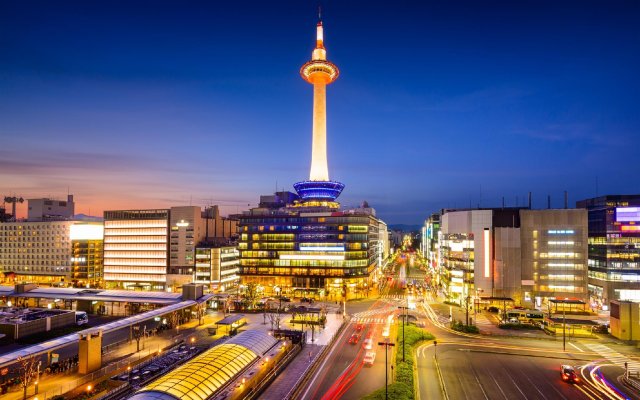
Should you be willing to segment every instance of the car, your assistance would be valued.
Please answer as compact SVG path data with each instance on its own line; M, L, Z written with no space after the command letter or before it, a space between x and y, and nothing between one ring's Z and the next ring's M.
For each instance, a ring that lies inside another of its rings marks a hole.
M580 382L580 380L575 370L572 366L568 365L561 365L561 376L563 381L568 382L576 383Z
M367 350L371 350L373 346L373 342L371 338L368 338L364 340L363 347Z
M356 344L359 342L361 335L357 333L353 333L349 339L348 342L350 344Z
M509 318L508 323L513 324L519 324L519 322L520 322L518 318L512 317L513 318Z
M364 329L364 325L360 323L359 322L356 326L356 332L360 332Z
M371 351L366 353L363 360L363 364L366 365L370 366L373 365L374 362L376 357L376 352Z
M390 333L390 328L388 325L384 327L382 332L382 336L385 337L389 337Z
M488 307L487 311L491 313L497 313L499 312L499 308L494 306L489 306L491 307Z
M314 300L312 298L304 297L299 301L303 302L307 302L311 304L315 303L314 302Z

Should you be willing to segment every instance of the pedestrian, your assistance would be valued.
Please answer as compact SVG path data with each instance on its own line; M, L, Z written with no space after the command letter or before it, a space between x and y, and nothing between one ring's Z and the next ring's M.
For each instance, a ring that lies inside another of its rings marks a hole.
M311 363L312 357L312 352L311 351L307 354L309 354L309 363Z

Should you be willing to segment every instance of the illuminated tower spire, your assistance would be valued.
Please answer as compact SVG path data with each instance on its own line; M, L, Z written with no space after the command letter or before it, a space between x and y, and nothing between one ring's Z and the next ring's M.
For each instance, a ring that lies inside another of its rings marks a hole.
M313 119L313 134L312 157L310 176L311 181L329 181L327 158L326 141L326 86L336 80L339 74L338 68L326 59L326 50L324 46L324 34L322 21L319 21L316 28L316 46L312 53L312 60L303 65L300 72L303 79L312 84L314 88Z
M300 71L302 78L314 86L313 119L312 156L309 181L296 183L294 186L303 199L320 199L335 200L339 195L344 187L342 183L330 181L328 170L326 136L326 86L332 83L338 78L339 72L337 66L326 59L326 50L324 46L324 33L321 19L316 25L316 46L312 53L312 59L303 65ZM318 182L312 186L310 182Z

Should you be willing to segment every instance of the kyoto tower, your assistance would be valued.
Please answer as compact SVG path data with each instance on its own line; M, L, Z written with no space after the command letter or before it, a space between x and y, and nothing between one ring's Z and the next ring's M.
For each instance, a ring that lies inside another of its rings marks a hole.
M309 180L293 184L295 189L304 201L334 201L340 194L344 187L342 183L329 180L327 157L326 132L326 87L338 78L339 72L337 66L326 59L326 51L323 41L323 27L321 19L316 26L316 46L312 53L312 59L303 65L299 71L304 80L314 86L312 157Z

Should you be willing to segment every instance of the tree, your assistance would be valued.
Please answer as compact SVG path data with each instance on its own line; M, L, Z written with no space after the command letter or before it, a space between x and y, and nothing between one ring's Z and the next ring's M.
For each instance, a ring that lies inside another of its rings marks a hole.
M277 307L271 307L271 303L269 302L268 302L264 305L266 310L268 305L269 306L267 316L271 324L271 329L273 332L274 328L274 324L276 330L280 330L280 322L282 318L281 309L281 308L278 303Z
M244 297L247 301L249 304L251 309L255 308L256 300L258 296L258 284L253 282L246 284L245 290Z
M27 399L27 390L30 384L34 377L37 379L40 364L40 360L34 355L27 357L18 357L18 361L20 364L19 374L20 378L20 383L23 388L23 399Z
M175 328L176 332L176 336L179 332L179 316L178 311L173 311L169 316L169 320L172 327Z

